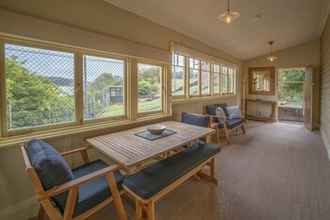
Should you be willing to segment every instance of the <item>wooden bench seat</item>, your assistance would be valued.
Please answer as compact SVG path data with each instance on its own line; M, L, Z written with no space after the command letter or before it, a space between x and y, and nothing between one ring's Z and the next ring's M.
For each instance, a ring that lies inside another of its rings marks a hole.
M126 177L123 184L124 188L134 199L136 203L136 219L141 219L143 208L147 213L149 220L155 220L155 212L154 203L163 196L177 187L182 183L197 174L202 172L203 167L206 165L210 167L210 175L205 174L202 176L207 176L216 182L214 175L214 157L220 150L219 145L213 144L207 144L203 142L199 142L186 150L164 160L157 162L135 174Z

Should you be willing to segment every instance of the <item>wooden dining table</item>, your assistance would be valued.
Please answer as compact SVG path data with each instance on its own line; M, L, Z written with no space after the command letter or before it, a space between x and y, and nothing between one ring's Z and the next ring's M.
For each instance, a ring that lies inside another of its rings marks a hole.
M133 170L139 167L141 167L149 161L159 157L182 146L186 146L198 139L204 137L207 139L216 131L210 128L201 127L175 121L166 121L156 124L166 126L166 128L174 132L174 134L154 140L149 140L136 135L141 132L146 131L149 125L113 133L90 138L86 140L89 144L105 154L121 166L121 168L127 171Z

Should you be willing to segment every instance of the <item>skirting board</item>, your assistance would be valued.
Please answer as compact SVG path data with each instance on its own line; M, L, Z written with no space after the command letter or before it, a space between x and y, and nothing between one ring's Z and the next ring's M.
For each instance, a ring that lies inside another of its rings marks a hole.
M330 161L330 143L325 131L324 130L323 128L322 130L322 126L320 130L321 130L322 141L323 140L325 146L328 153L328 157Z
M36 215L37 211L39 207L35 197L31 197L16 204L8 207L4 209L0 210L0 219L20 219L25 220L29 219L35 215Z

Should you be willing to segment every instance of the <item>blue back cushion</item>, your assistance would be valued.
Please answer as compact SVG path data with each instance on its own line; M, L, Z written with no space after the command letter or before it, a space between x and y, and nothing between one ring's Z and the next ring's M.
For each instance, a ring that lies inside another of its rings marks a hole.
M36 171L37 174L45 190L47 190L55 186L61 185L73 179L73 174L69 166L63 157L50 145L44 141L40 140L32 140L26 143L26 148L28 156L32 165ZM53 198L56 203L65 203L67 195L67 193L63 193L58 195Z
M207 114L212 115L216 115L216 109L219 107L218 104L210 104L212 105L208 105L207 104L206 109Z
M216 115L216 111L218 107L221 107L223 110L227 118L228 116L227 105L226 103L223 103L219 104L211 104L206 106L206 108L207 114L212 115Z
M209 121L209 116L204 115L200 115L191 113L182 112L181 121L181 122L193 125L204 127L208 127Z

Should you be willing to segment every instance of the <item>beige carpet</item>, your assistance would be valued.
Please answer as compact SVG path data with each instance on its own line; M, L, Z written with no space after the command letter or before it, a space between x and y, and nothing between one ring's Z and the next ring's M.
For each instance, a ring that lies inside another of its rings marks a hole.
M217 176L220 181L219 186L203 181L189 181L157 203L157 220L271 220L330 220L330 163L319 134L306 131L302 124L286 123L267 124L250 122L247 131L247 135L239 137L234 137L232 145L225 146L217 158ZM107 208L90 219L98 220L116 219L112 208ZM132 208L130 204L125 202L129 215L132 215Z

